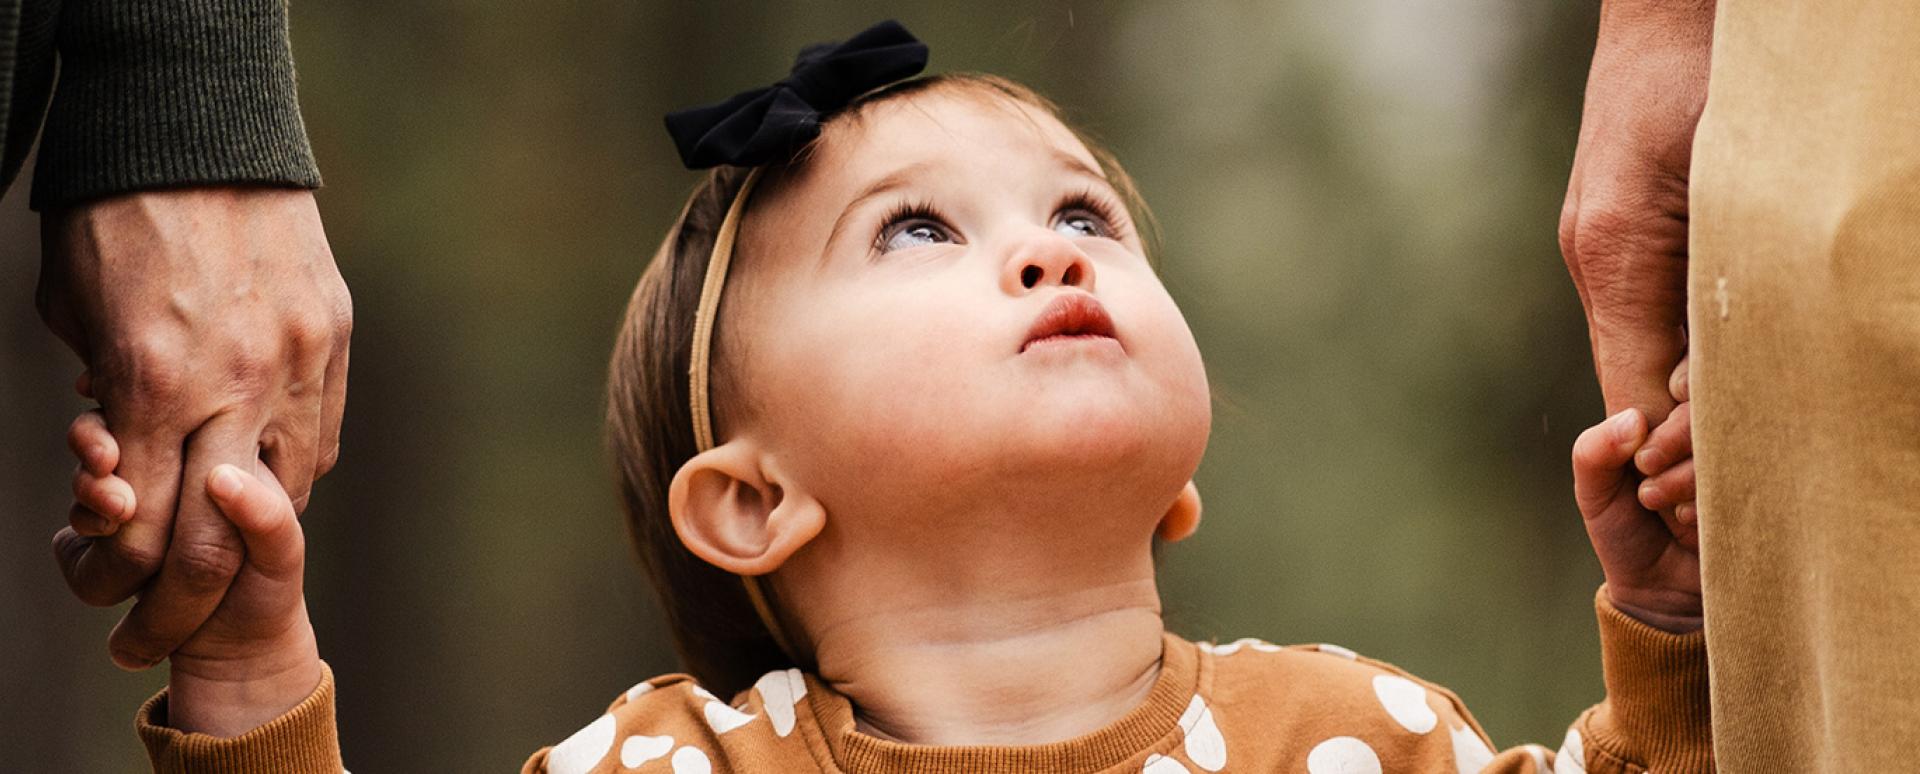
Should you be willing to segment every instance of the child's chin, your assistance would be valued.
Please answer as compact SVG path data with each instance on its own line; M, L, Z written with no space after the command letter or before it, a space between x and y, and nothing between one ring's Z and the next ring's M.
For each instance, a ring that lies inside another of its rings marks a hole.
M1175 412L1165 411L1163 406L1142 405L1140 401L1108 399L1114 396L1086 395L1074 400L1030 407L1037 410L1022 412L1022 420L1005 432L1010 452L1038 463L1070 467L1105 467L1162 463L1192 455L1192 450L1204 447L1207 427L1202 419L1198 423Z

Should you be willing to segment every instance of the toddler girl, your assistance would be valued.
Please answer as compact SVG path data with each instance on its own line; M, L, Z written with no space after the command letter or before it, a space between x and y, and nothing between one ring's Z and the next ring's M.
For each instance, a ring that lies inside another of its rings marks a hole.
M1531 744L1497 753L1454 693L1336 646L1190 642L1164 631L1155 582L1154 547L1192 534L1201 515L1192 477L1210 432L1209 391L1196 343L1152 266L1144 211L1124 170L1031 90L994 76L946 75L903 80L921 69L926 49L890 22L834 47L812 47L783 82L667 120L687 164L717 167L697 189L635 291L611 366L609 428L632 533L666 608L687 673L654 678L622 692L596 721L527 761L525 772L1052 772L1709 771L1711 760L1692 510L1669 522L1650 511L1692 500L1685 409L1653 435L1631 410L1585 432L1573 448L1576 496L1607 578L1596 598L1608 698L1576 720L1557 753ZM247 540L247 563L215 617L173 657L169 688L141 709L138 726L157 769L339 771L330 674L319 659L299 588L304 554L292 508L269 472L218 468L206 486ZM117 453L97 414L75 422L82 501L99 509L132 491L111 474ZM1628 466L1638 451L1649 485L1637 490Z

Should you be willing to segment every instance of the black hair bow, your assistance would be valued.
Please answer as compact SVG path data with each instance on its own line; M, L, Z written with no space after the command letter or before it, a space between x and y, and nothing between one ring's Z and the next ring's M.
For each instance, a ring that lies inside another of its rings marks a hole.
M664 120L687 168L698 169L719 165L754 166L787 159L818 135L820 121L867 91L919 73L926 65L929 49L898 22L889 20L872 26L844 42L816 44L802 49L789 76L769 86L740 93L723 102L668 113Z

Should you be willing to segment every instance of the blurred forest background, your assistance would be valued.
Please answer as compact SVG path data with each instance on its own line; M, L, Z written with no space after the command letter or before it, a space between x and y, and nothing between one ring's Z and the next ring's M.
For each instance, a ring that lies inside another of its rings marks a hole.
M841 38L880 18L898 17L932 46L934 70L987 70L1036 85L1116 149L1163 223L1165 280L1195 329L1219 398L1210 452L1199 474L1208 520L1196 538L1167 552L1162 576L1171 627L1187 636L1340 643L1456 689L1500 745L1558 742L1579 711L1602 696L1591 601L1600 577L1571 498L1567 451L1578 430L1601 417L1580 309L1553 237L1572 154L1598 3L1515 0L1280 0L1272 2L774 2L331 0L293 3L292 26L306 120L327 184L318 201L357 312L343 463L319 485L307 516L310 605L324 654L340 677L339 710L348 765L357 772L504 771L595 717L617 690L675 666L655 601L629 553L600 442L600 391L616 320L632 285L696 176L680 168L659 121L663 112L773 81L803 43ZM30 304L39 247L24 178L0 205L0 698L0 753L19 771L144 771L130 716L165 674L122 674L108 661L104 639L121 611L86 608L68 594L46 546L65 519L71 465L61 431L84 405L70 390L79 364L39 323Z

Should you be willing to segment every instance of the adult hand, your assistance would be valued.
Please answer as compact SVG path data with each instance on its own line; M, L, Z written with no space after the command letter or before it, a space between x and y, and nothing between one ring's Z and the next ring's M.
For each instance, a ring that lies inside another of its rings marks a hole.
M240 537L208 496L204 485L215 466L225 463L247 471L263 460L291 497L296 510L303 510L313 482L335 464L346 386L352 302L329 249L312 194L306 190L258 187L217 187L134 193L45 214L43 267L37 299L42 318L87 364L80 389L98 400L120 452L116 474L132 486L136 506L116 519L101 519L76 503L68 526L54 538L55 553L72 590L88 604L111 605L145 589L109 639L114 660L124 668L141 669L161 661L198 629L218 605L245 556Z
M1596 369L1609 414L1637 407L1651 423L1660 421L1675 405L1668 393L1667 377L1685 351L1689 166L1694 132L1706 99L1714 7L1712 0L1605 0L1589 77L1577 150L1559 226L1560 247L1587 314Z

